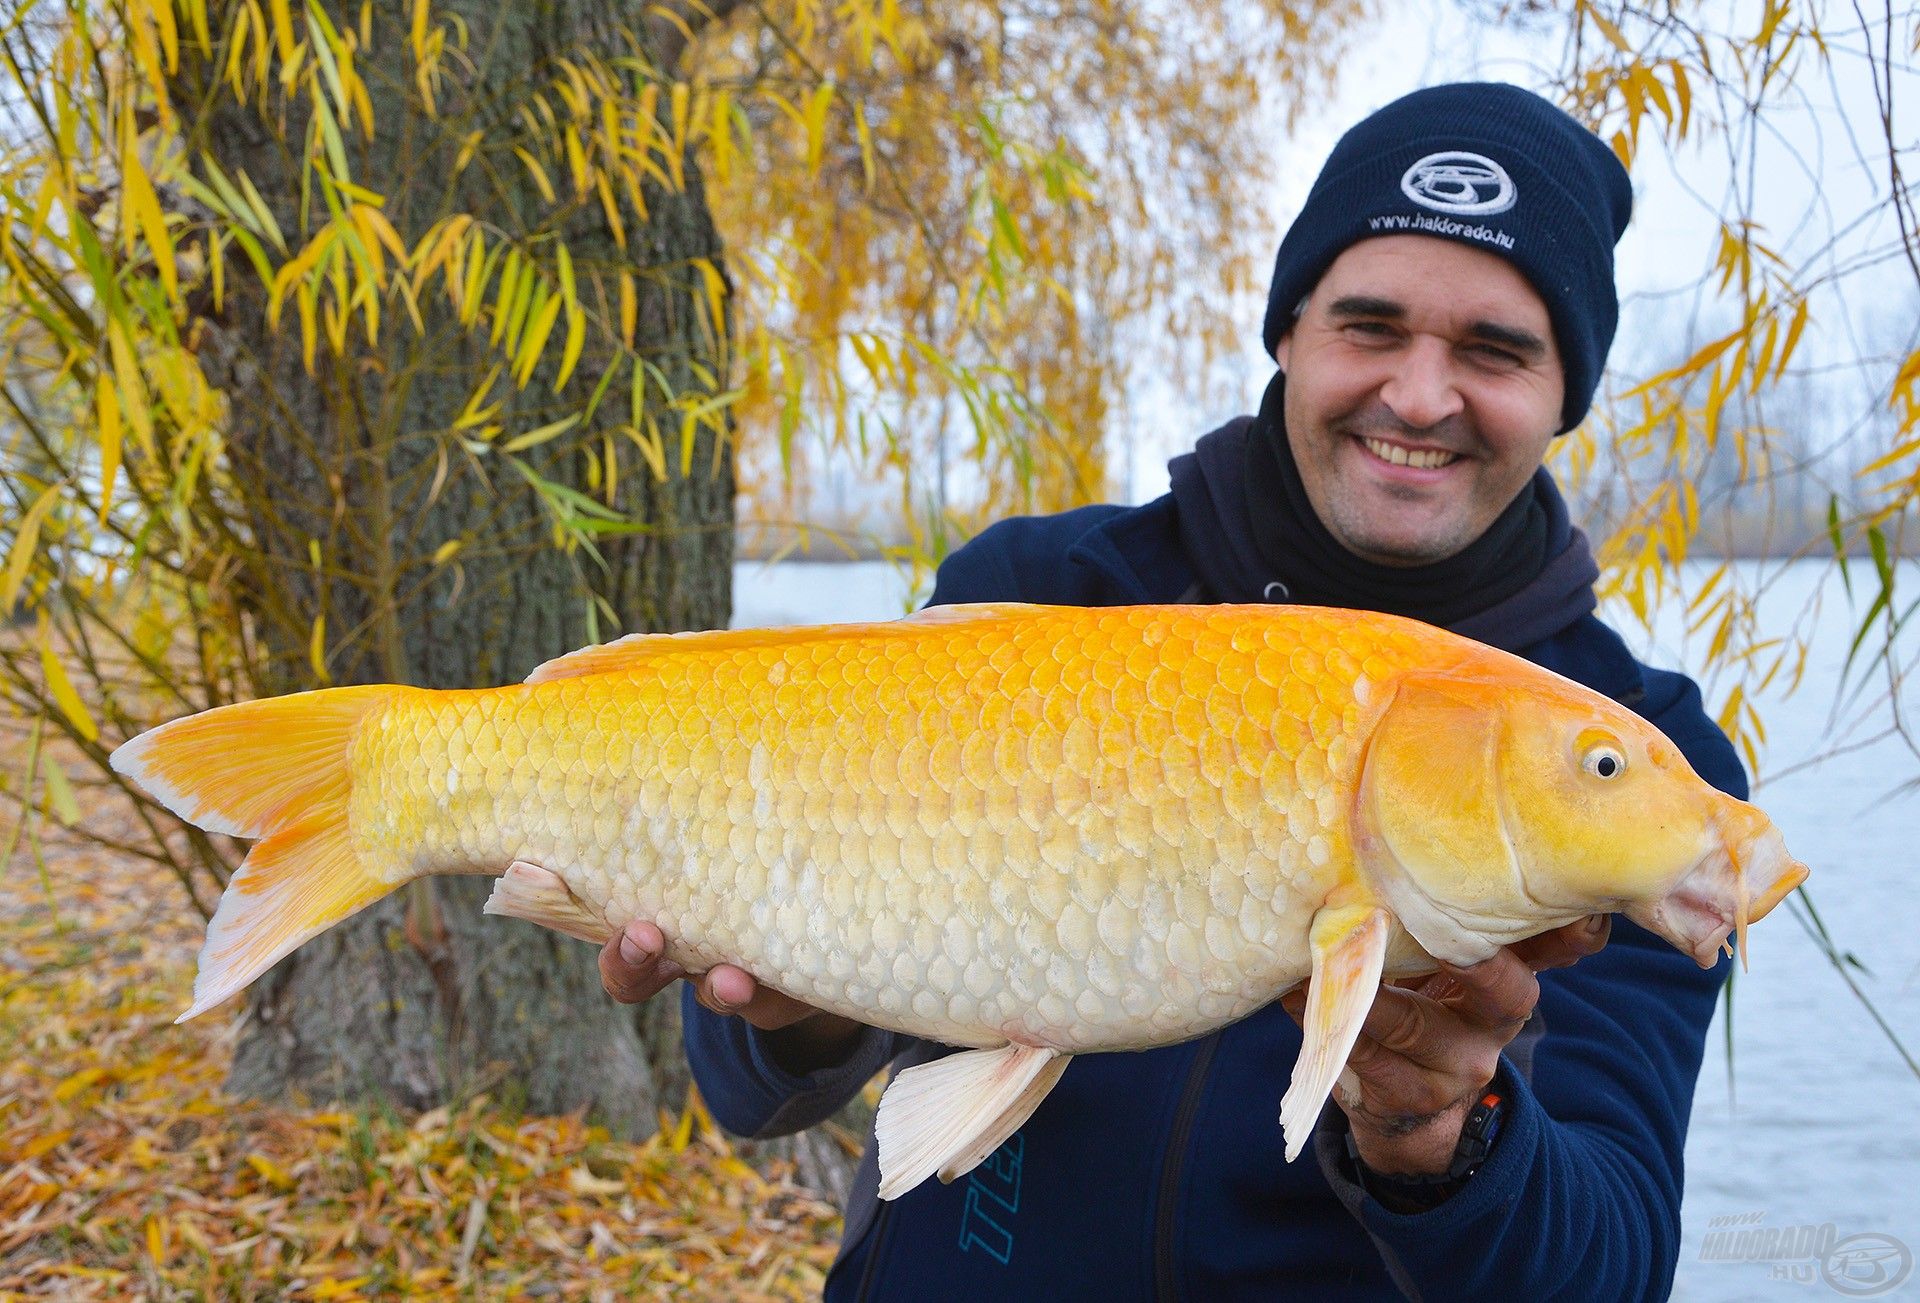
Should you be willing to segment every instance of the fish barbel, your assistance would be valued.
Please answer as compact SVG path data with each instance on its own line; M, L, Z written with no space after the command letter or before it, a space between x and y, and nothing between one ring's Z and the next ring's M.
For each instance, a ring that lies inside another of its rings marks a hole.
M1759 809L1707 786L1661 733L1620 704L1518 658L1426 625L1374 612L1271 606L1085 608L996 605L934 608L893 623L635 636L550 661L520 685L471 691L349 686L225 706L156 727L118 748L111 762L180 816L209 830L257 839L210 922L187 1019L225 1000L309 938L417 876L504 872L486 908L601 943L634 919L654 920L670 940L666 956L693 972L729 962L810 1006L970 1050L904 1071L887 1088L877 1124L884 1196L969 1170L1019 1127L1076 1053L1146 1048L1193 1038L1251 1013L1311 976L1303 1050L1281 1113L1291 1160L1304 1144L1382 980L1485 959L1498 947L1599 911L1624 911L1706 965L1807 875Z

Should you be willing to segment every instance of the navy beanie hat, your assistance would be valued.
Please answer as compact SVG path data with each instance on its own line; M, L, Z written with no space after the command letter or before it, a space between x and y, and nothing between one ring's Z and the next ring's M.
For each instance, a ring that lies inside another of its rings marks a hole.
M1455 240L1504 258L1524 275L1548 307L1565 377L1561 433L1578 425L1589 409L1617 324L1618 308L1613 275L1613 249L1631 216L1632 192L1628 174L1612 150L1565 112L1529 90L1501 83L1461 83L1422 89L1386 105L1348 131L1336 145L1279 249L1265 318L1264 341L1269 356L1294 319L1296 309L1342 250L1366 238L1394 234L1419 234Z

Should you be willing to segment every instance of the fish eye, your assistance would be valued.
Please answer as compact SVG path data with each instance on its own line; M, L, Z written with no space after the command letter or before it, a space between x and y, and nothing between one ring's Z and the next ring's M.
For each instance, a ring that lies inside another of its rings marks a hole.
M1582 768L1590 774L1602 779L1612 779L1623 773L1626 767L1626 758L1617 747L1603 743L1592 746L1586 750L1581 759Z

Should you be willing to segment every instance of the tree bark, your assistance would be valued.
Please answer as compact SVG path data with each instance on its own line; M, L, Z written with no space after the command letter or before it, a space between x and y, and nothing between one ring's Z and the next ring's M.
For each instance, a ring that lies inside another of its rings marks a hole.
M313 617L324 614L331 680L461 687L515 682L542 660L624 631L724 627L730 614L733 472L727 442L703 430L684 466L673 456L664 482L629 464L616 501L622 516L645 531L597 540L600 558L554 546L546 510L523 476L464 445L452 428L479 379L500 360L480 328L462 328L441 293L420 295L424 333L411 328L394 298L377 346L357 334L342 358L322 346L309 374L292 308L272 331L263 286L234 274L219 318L203 323L202 365L227 396L236 529L250 550L237 577L265 692L304 687ZM236 1044L229 1088L248 1096L381 1101L421 1109L483 1089L541 1114L584 1109L621 1136L651 1132L659 1108L678 1109L687 1090L674 990L640 1011L613 1004L600 989L593 947L520 921L481 916L490 879L420 880L294 952L253 986ZM456 175L454 159L466 129L511 135L517 106L558 73L557 60L588 49L611 55L636 27L631 6L598 0L438 3L435 13L463 18L470 33L457 85L442 85L437 120L420 111L406 56L407 5L381 0L373 17L381 36L359 55L379 131L348 141L356 180L386 193L384 212L410 246L451 203L511 235L535 237L554 212L499 141L481 146L498 156ZM690 258L722 259L698 172L689 158L683 191L649 188L645 217L627 207L623 250L596 202L573 205L562 228L576 268L641 268L636 348L679 390L707 388L698 371L725 378L727 361L698 316L705 288ZM264 114L217 93L222 52L208 63L182 66L180 105L215 105L188 119L195 146L258 186L285 232L299 230L304 121L296 107ZM631 397L618 372L590 428L528 451L527 462L547 482L591 494L586 452L627 419ZM522 390L496 385L509 435L551 420L551 368ZM819 1188L842 1190L848 1165L836 1146L811 1138L759 1151L794 1154ZM577 407L613 354L590 342L567 397ZM455 564L426 561L447 540L462 540ZM588 615L596 596L618 616L618 629Z

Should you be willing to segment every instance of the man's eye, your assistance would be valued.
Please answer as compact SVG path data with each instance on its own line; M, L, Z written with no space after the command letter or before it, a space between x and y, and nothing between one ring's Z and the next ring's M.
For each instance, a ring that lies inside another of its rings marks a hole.
M1350 322L1346 327L1347 331L1373 339L1383 339L1390 338L1393 333L1392 328L1384 322Z
M1472 351L1487 363L1502 367L1517 367L1523 364L1523 359L1510 351L1490 345L1474 345Z

